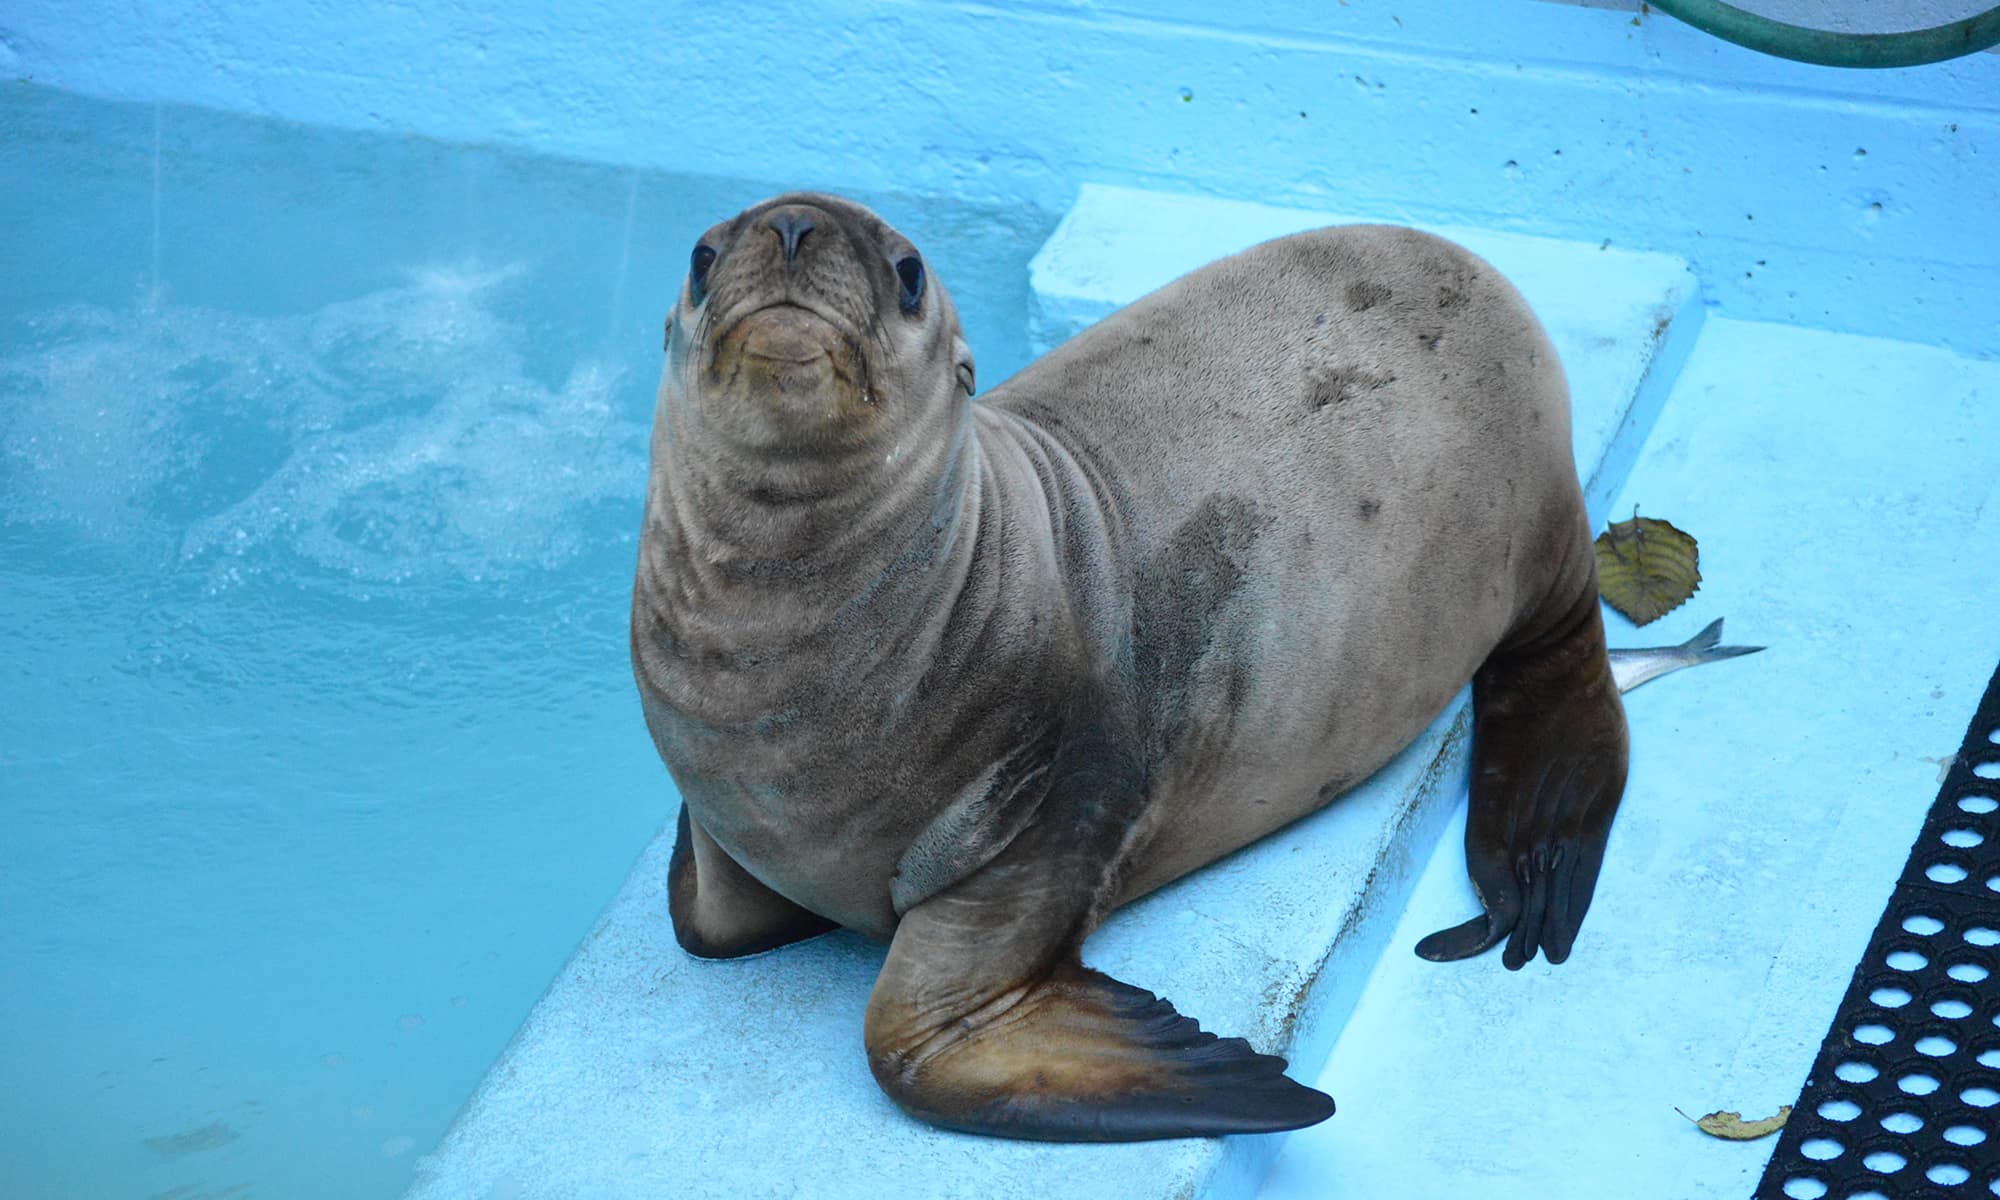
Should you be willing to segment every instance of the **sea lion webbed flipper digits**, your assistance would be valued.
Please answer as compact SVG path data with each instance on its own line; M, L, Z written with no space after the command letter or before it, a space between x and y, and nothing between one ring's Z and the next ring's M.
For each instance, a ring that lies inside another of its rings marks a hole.
M1114 867L1135 810L1144 804L1144 784L1135 763L1093 733L1067 740L1051 768L1052 783L1040 818L992 862L904 914L868 1007L865 1034L871 1067L881 1087L905 1110L926 1121L964 1131L1035 1140L1110 1142L1287 1130L1315 1123L1333 1113L1331 1099L1284 1076L1285 1060L1255 1052L1243 1038L1217 1038L1152 994L1081 965L1078 948L1114 892Z
M805 909L766 887L727 855L691 817L684 802L681 808L668 874L669 911L677 941L689 953L699 958L722 959L752 955L827 933L838 925Z
M1495 651L1473 680L1473 770L1466 837L1467 868L1485 912L1467 922L1426 936L1416 947L1418 955L1436 962L1470 957L1507 938L1502 965L1518 970L1540 950L1552 964L1566 960L1591 899L1628 769L1628 735L1622 705L1610 667L1593 571L1583 598L1570 604L1551 634Z

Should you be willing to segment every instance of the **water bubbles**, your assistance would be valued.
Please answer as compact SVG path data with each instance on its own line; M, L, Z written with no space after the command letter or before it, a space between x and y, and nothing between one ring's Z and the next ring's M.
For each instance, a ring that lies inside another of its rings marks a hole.
M529 334L501 316L503 298L520 289L525 269L474 265L414 268L398 285L303 314L255 316L175 305L139 315L84 305L50 312L40 344L0 359L13 419L0 426L0 501L25 521L68 527L95 542L208 571L226 589L265 567L287 579L311 569L321 583L355 591L372 585L485 583L561 566L589 547L628 533L644 488L647 412L617 401L625 379L614 366L572 358L566 367L529 358Z

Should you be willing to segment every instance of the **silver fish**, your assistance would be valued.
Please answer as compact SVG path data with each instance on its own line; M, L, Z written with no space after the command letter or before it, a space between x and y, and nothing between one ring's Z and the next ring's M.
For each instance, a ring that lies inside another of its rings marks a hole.
M1717 619L1684 643L1673 646L1609 650L1609 656L1615 683L1622 694L1652 680L1676 670L1760 651L1766 647L1719 645L1723 623L1722 619Z

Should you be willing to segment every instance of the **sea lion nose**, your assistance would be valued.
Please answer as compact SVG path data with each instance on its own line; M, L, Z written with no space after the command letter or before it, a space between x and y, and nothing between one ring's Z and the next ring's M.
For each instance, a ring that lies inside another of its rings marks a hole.
M786 261L790 263L795 260L799 246L807 234L815 228L812 218L802 211L789 209L780 211L769 219L767 226L780 236Z

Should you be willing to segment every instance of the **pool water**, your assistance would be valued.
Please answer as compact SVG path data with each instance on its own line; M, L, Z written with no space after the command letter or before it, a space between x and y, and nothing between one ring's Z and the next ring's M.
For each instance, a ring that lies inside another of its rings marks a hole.
M672 787L644 732L627 671L625 623L662 321L696 234L776 187L534 158L414 139L326 131L188 109L109 104L12 83L0 93L0 535L0 1179L19 1196L368 1197L396 1194L675 805ZM1027 262L1056 216L895 196L861 196L914 238L971 315L968 335L989 386L1026 361Z

